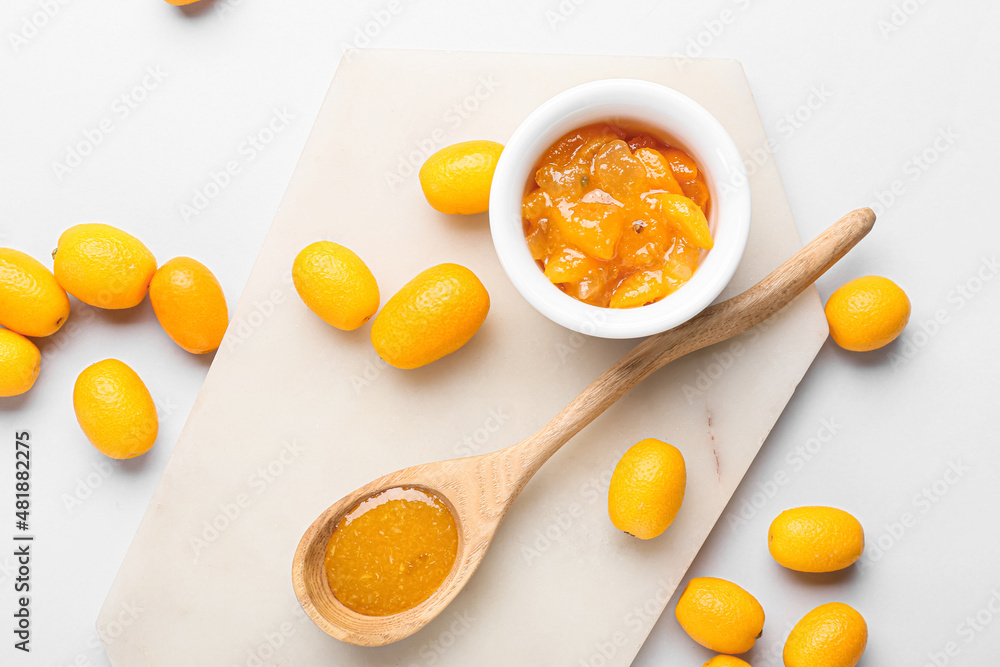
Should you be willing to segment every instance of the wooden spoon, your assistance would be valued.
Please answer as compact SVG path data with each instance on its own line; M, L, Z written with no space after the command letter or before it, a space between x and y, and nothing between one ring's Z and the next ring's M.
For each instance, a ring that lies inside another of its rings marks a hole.
M473 575L511 505L532 476L559 448L647 376L676 358L739 334L775 314L826 271L871 230L876 217L871 209L864 207L846 215L753 287L730 299L707 308L697 316L675 328L647 338L594 381L537 433L514 445L492 453L414 466L386 475L350 493L323 512L304 533L293 559L294 592L307 615L326 633L342 641L363 646L380 646L405 638L429 623L447 606ZM366 616L348 609L333 595L325 571L325 549L338 521L361 501L385 489L406 485L437 494L450 508L458 525L459 541L456 560L446 580L427 600L408 610L391 616Z

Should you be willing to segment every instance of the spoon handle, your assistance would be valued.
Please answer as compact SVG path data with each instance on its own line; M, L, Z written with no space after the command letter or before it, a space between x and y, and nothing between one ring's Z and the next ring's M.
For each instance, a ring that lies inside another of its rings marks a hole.
M849 212L758 283L735 297L709 307L697 316L673 329L650 337L640 343L588 386L541 430L518 445L523 486L539 467L570 439L642 380L669 362L689 353L732 337L758 324L779 311L833 265L870 231L874 224L875 214L869 207Z

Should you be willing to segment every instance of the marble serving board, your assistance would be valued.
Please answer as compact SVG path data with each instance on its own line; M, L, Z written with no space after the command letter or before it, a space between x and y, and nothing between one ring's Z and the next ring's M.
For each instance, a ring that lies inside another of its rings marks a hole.
M486 214L459 218L436 213L423 200L416 173L426 155L444 145L472 138L505 142L520 121L542 101L573 85L608 77L642 78L672 86L703 104L722 122L746 156L769 145L742 68L731 60L366 50L344 56L218 354L101 613L100 623L110 623L127 603L144 611L106 649L115 667L390 665L501 666L628 665L672 595L828 333L818 296L812 288L770 321L734 339L677 361L645 381L556 454L523 491L469 587L434 622L410 638L382 648L359 648L330 639L308 620L295 602L290 577L293 553L303 531L331 502L373 478L404 466L490 451L518 441L536 430L635 343L588 338L550 323L520 297L503 272L492 247ZM384 300L423 268L445 261L463 263L479 276L490 292L493 307L482 329L465 348L423 369L401 372L382 363L369 344L369 325L351 333L334 330L305 308L290 283L291 260L302 247L318 239L335 240L359 252L376 275ZM606 492L612 469L625 449L644 436L664 439L683 451L690 476L683 507L668 533L643 542L614 529L607 516ZM722 299L744 290L801 247L774 161L767 159L752 172L753 224L745 257Z

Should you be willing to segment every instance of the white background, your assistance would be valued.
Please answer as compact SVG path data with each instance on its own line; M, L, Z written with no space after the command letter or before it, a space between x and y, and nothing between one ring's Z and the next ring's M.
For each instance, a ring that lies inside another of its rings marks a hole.
M218 0L183 11L158 0L3 0L0 20L0 244L21 249L46 262L61 230L82 221L105 221L137 234L162 261L177 255L192 255L214 270L234 307L343 51L348 46L365 47L731 57L743 61L803 238L811 238L851 207L881 203L875 232L818 283L824 300L841 282L870 272L891 277L912 297L914 315L902 340L880 352L852 355L827 342L690 572L729 578L754 593L768 612L764 635L748 658L757 667L775 665L789 625L822 601L847 601L866 616L872 633L863 665L994 664L1000 651L1000 538L994 513L1000 497L1000 449L988 419L1000 396L996 339L1000 286L995 259L1000 241L996 209L1000 59L1000 6L988 0L808 3L785 0L718 0L704 3L516 0L492 4L450 0L384 0L357 2ZM0 617L0 663L35 665L106 665L93 622L212 360L183 353L160 329L147 302L127 312L101 312L74 301L72 318L58 335L38 342L45 356L41 376L30 394L0 402ZM70 398L75 377L86 365L110 356L124 359L144 378L161 412L158 446L137 461L109 463L88 444L75 422ZM779 568L766 553L766 527L782 509L805 504L837 505L860 517L869 540L864 565L830 576L800 575ZM31 430L33 447L33 652L14 652L8 629L15 599L9 541L13 532L13 432ZM699 665L712 655L687 638L674 621L671 602L635 665ZM241 170L196 216L181 212L231 159ZM293 118L256 154L243 143L268 125L276 110ZM66 153L88 140L95 144L78 163Z

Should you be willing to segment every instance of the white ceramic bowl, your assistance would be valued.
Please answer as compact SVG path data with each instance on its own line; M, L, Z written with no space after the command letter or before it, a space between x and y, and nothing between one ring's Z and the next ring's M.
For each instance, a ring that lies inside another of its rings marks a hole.
M749 231L751 208L749 185L740 153L725 129L705 108L679 92L645 80L611 79L583 84L560 93L537 108L518 127L503 150L491 185L490 212L491 233L500 261L515 287L536 309L555 322L580 333L607 338L636 338L664 331L687 321L713 302L732 277L744 251ZM521 208L525 188L542 153L566 132L600 121L639 125L692 156L705 176L711 197L709 223L714 239L714 248L704 253L691 280L656 303L629 309L604 308L586 304L568 295L550 282L531 256L524 236Z

